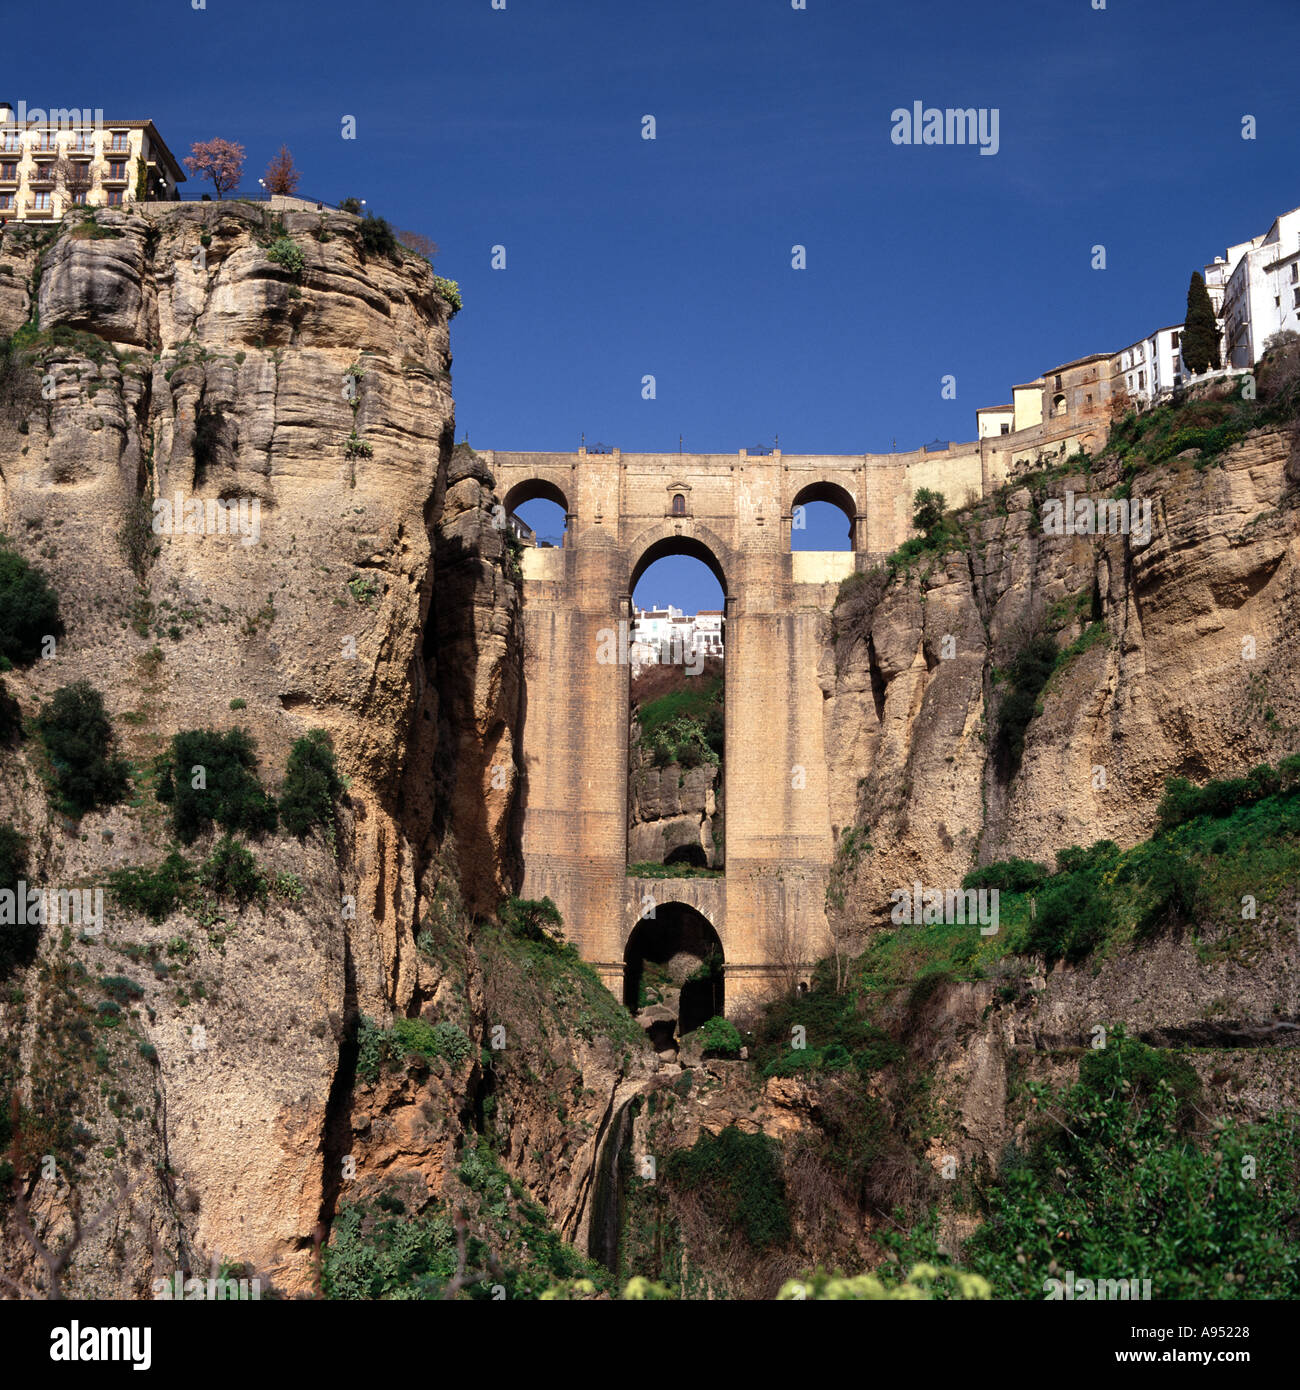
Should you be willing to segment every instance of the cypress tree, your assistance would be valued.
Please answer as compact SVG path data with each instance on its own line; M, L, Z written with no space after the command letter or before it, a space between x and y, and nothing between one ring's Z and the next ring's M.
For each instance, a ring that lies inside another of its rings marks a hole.
M1185 366L1193 373L1199 374L1210 368L1218 369L1221 364L1219 350L1219 333L1212 303L1200 273L1193 273L1189 287L1185 322L1181 342L1182 358Z

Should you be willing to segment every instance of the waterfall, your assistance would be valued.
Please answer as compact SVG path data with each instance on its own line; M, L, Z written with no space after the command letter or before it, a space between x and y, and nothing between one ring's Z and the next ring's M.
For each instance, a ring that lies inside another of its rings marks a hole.
M588 1254L617 1276L622 1197L618 1166L621 1153L631 1131L633 1097L622 1104L609 1127L598 1154L588 1238Z

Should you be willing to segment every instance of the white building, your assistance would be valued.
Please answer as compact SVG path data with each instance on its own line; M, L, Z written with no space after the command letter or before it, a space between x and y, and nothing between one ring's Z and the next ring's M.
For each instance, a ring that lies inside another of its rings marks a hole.
M1013 404L979 408L976 412L977 418L978 438L997 437L1011 433L1014 425L1015 417L1015 408Z
M696 648L703 651L706 656L723 658L723 631L724 615L722 610L702 610L695 615L693 636Z
M633 610L633 618L629 636L629 659L635 676L643 666L673 663L689 664L697 656L722 658L724 614L719 610L704 610L695 615L687 615L681 610L670 606L662 609Z
M1129 397L1141 405L1149 405L1182 384L1183 374L1180 346L1183 328L1181 324L1160 329L1115 355L1113 371L1116 382L1121 381Z
M1225 341L1224 365L1242 369L1253 367L1263 355L1269 340L1280 331L1300 331L1300 207L1278 216L1266 234L1228 250L1222 298L1222 310Z

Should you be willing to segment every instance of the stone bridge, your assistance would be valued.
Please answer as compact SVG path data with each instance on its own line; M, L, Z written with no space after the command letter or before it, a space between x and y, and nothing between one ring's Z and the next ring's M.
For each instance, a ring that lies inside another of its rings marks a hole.
M831 824L819 668L824 649L824 624L841 579L908 538L914 490L937 487L955 505L987 490L977 444L935 453L845 456L626 454L483 453L507 512L539 496L560 504L568 520L562 548L531 547L524 552L525 710L522 736L524 897L551 896L564 916L567 936L620 997L632 933L655 922L647 907L681 904L709 922L722 946L727 1010L802 976L829 947L824 895L839 827ZM630 669L625 658L633 589L649 564L676 553L704 561L722 585L725 598L725 878L631 879L627 875ZM851 551L791 551L791 538L809 501L829 501L844 511Z

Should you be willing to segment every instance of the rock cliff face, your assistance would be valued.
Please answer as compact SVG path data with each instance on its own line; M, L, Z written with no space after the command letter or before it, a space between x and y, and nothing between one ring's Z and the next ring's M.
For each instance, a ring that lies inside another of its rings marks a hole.
M864 825L871 847L846 874L846 903L838 928L850 936L888 919L891 891L914 883L955 888L971 863L1020 856L1052 863L1056 848L1109 837L1125 847L1151 834L1165 778L1227 776L1294 750L1300 729L1300 692L1294 680L1300 637L1296 611L1300 534L1289 432L1259 432L1202 472L1183 458L1144 473L1134 485L1155 502L1152 540L1139 547L1131 536L1045 536L1040 517L1044 494L1022 487L973 510L971 547L919 565L889 586L869 585L836 609L821 670L834 825ZM1012 777L995 752L996 711L1007 689L999 678L1033 635L1044 631L1078 652L1049 680L1026 732L1021 765ZM1118 482L1118 462L1107 470L1051 480L1050 493L1103 496Z
M427 1007L443 981L415 946L422 913L445 879L478 911L514 886L519 866L507 843L515 796L519 697L518 592L504 572L502 536L490 526L490 480L469 456L454 461L447 307L423 258L366 252L351 216L288 213L273 222L261 207L235 203L111 213L79 227L7 231L0 243L0 335L17 335L41 364L0 427L0 532L55 579L67 631L53 657L7 679L28 716L57 687L85 677L103 692L122 748L141 773L179 729L247 727L273 785L293 740L312 727L327 729L350 784L336 846L277 837L259 849L265 867L306 884L303 896L205 932L180 915L156 925L109 906L100 941L47 942L24 1007L4 1005L24 1095L67 1093L100 1143L87 1151L86 1207L108 1182L104 1147L127 1152L153 1255L132 1248L73 1276L87 1292L144 1291L150 1273L214 1253L253 1264L289 1293L308 1286L312 1234L328 1205L327 1136L341 1047L359 1012L383 1021ZM0 788L44 883L101 883L112 868L159 862L168 840L150 794L74 825L51 818L29 743L0 761ZM156 1064L115 1052L97 1069L55 1057L48 1043L73 977L142 973L121 958L180 938L186 983L149 979L139 1008ZM267 256L281 236L298 246L305 266L295 275ZM32 1207L57 1225L65 1198L37 1183ZM90 1094L105 1073L120 1087L112 1119ZM216 535L218 498L243 504Z
M665 863L683 861L705 867L722 867L721 847L714 839L714 823L719 811L716 789L719 769L710 763L684 770L674 763L659 768L633 748L634 764L630 782L629 835L629 859L631 863Z

